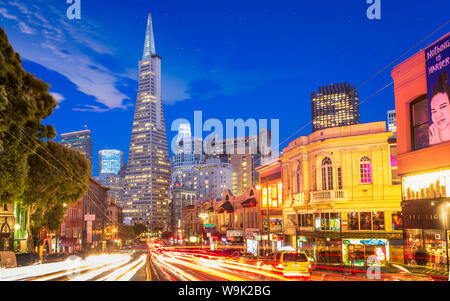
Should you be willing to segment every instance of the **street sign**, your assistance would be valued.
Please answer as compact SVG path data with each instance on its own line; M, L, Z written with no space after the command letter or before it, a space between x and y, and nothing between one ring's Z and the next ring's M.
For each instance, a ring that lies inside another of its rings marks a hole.
M230 237L240 237L244 236L244 231L242 230L227 230L227 236Z
M91 214L93 215L85 215L84 218L85 221L94 221L95 219L95 214Z

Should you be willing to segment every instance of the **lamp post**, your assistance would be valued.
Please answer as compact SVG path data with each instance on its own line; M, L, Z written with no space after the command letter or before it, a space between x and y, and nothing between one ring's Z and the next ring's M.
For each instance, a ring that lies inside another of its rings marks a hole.
M266 179L264 187L260 187L262 186L258 185L256 186L257 190L264 191L264 188L265 188L267 192L266 199L266 219L267 229L265 232L267 235L268 236L266 246L271 248L271 244L270 237L271 233L270 224L270 218L269 201L269 197L268 182Z

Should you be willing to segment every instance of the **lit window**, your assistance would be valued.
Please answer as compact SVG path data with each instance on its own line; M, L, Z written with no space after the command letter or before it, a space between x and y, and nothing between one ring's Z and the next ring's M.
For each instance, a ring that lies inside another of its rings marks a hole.
M360 159L360 183L364 184L371 183L372 183L371 166L371 161L369 157L365 156Z
M332 163L331 158L327 157L322 160L321 171L322 169L322 190L333 190L333 176Z

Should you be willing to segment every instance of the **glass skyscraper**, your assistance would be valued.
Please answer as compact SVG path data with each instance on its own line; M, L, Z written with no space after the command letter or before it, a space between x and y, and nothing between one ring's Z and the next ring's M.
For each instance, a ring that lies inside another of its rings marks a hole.
M311 97L312 113L312 131L314 132L318 130L329 128L358 124L360 123L359 104L359 96L357 90L352 86L347 83L338 83L320 87L318 92L313 92Z
M132 224L142 223L148 226L151 231L168 229L168 194L170 182L170 163L161 92L161 57L156 54L151 14L148 18L143 56L139 64L139 79L137 96L127 166L125 170L124 187L124 193L122 203L125 223Z
M123 152L119 150L100 150L99 153L99 174L118 174L123 165Z
M78 150L85 155L92 164L92 150L93 144L91 138L91 134L90 130L83 130L81 131L73 132L69 133L65 133L61 134L61 144L69 148Z

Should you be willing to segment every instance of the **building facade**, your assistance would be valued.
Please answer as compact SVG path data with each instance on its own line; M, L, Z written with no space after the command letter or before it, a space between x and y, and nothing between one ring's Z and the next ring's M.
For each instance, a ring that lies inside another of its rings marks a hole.
M93 143L91 137L91 130L83 130L75 132L68 133L64 133L60 135L61 140L60 143L68 148L75 149L79 151L84 154L91 163L92 165Z
M205 231L213 233L220 237L219 242L224 242L228 244L233 244L243 248L242 251L246 251L258 255L260 249L261 233L260 228L261 224L260 217L260 208L258 192L256 187L248 187L242 195L234 196L230 190L226 191L222 199L213 204L214 210L214 214L212 218L205 220L205 225L214 225L214 231L209 227L205 227Z
M0 251L14 251L14 233L15 227L14 229L15 224L14 205L13 203L6 203L0 205Z
M394 134L394 139L396 136L396 129L397 131L396 122L396 117L395 110L389 110L387 113L387 121L388 131L393 132Z
M214 140L211 142L212 150L207 154L207 158L217 158L222 162L231 164L234 174L233 186L231 190L234 195L243 195L246 190L250 187L257 185L259 179L256 170L257 167L269 161L272 154L270 151L265 151L265 149L270 149L271 143L271 132L264 130L264 134L239 137L220 140ZM263 142L263 137L266 138Z
M395 103L397 115L397 124L402 125L397 130L398 156L398 172L402 180L402 205L405 236L405 263L414 266L419 266L448 274L449 262L450 218L449 220L450 182L450 88L448 84L448 74L450 74L450 47L450 34L448 33L427 47L393 68L391 74L394 80Z
M182 223L183 217L183 208L194 205L196 198L196 194L195 190L190 189L181 185L181 184L178 180L171 191L171 197L169 209L170 215L169 231L171 231L174 236L178 237L182 237L182 233L183 227Z
M311 96L312 118L312 131L315 132L315 131L328 128L359 124L360 120L359 107L359 96L357 90L352 86L347 83L340 83L319 87L319 92L313 92Z
M108 188L104 186L93 178L90 178L87 191L83 196L76 204L69 206L66 210L66 215L61 225L59 236L60 238L60 243L56 242L57 249L61 248L59 251L73 252L79 250L101 250L106 248L105 229L108 218L107 214L108 198L107 194Z
M101 174L97 177L94 178L103 185L109 188L108 192L108 196L112 197L119 205L122 204L123 192L123 178L121 175L117 174L113 174L109 173L111 174Z
M107 201L107 217L105 231L105 237L107 244L107 249L117 248L121 246L121 243L118 234L119 229L123 224L123 212L122 208L118 206L116 200L108 196Z
M284 243L296 249L304 251L318 263L342 263L346 265L366 265L369 260L377 260L381 264L392 262L403 262L403 233L401 209L401 189L395 169L395 143L389 140L393 134L387 131L385 122L370 123L333 128L317 131L307 136L303 136L291 142L283 151L280 166L282 173L283 201Z
M139 81L138 90L127 165L124 181L124 192L122 204L125 218L127 224L143 223L152 231L167 230L168 224L168 197L170 182L170 164L161 92L161 57L156 54L151 16L149 13L146 33L143 57L139 64Z
M259 173L259 184L257 187L259 191L259 196L260 200L259 204L261 232L260 255L266 255L271 252L279 250L283 244L283 236L284 222L283 217L284 191L282 179L282 165L280 159L275 159L257 168L257 172Z

